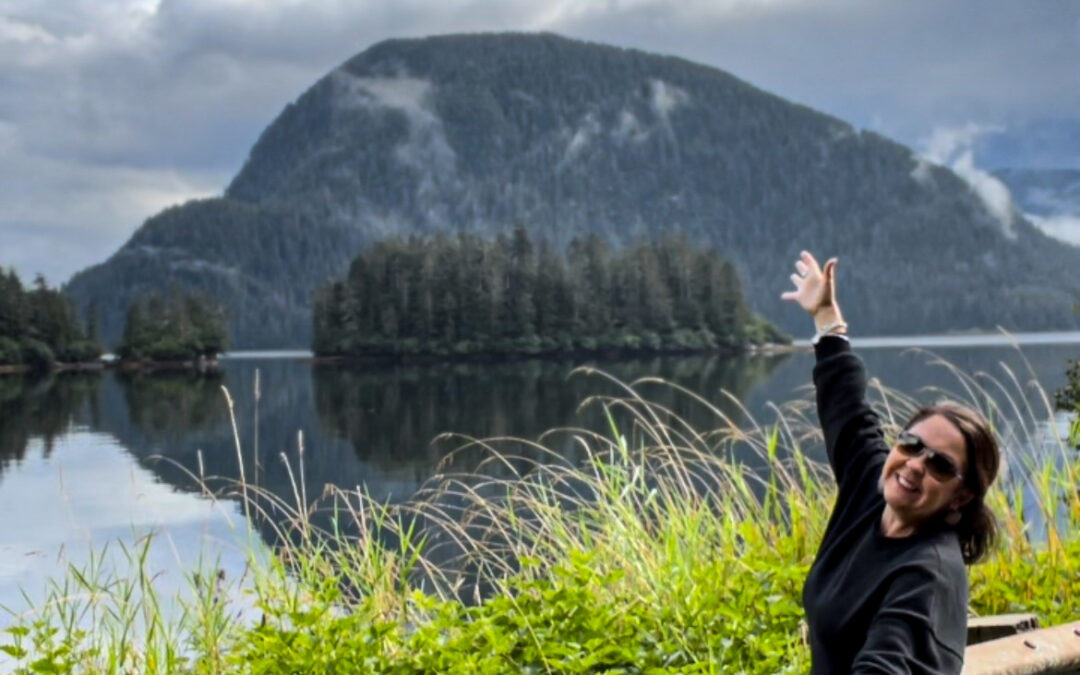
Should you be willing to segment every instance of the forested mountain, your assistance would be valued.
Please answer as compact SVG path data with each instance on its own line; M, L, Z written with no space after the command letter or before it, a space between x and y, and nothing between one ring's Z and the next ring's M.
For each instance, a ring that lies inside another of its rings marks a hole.
M907 147L764 92L721 71L675 58L575 41L548 34L488 34L387 41L373 46L319 80L266 129L223 197L179 206L152 218L109 261L76 275L65 289L82 304L98 299L106 338L116 339L129 295L177 281L219 297L228 307L235 347L309 345L311 292L327 278L343 275L361 247L390 235L470 232L489 237L523 223L557 249L584 234L597 234L616 247L673 228L735 260L753 309L791 332L806 333L806 317L778 300L800 248L840 257L839 275L845 312L859 333L903 333L980 328L1046 329L1077 325L1071 306L1080 296L1080 250L1047 237L1016 213L1002 220L953 172L920 161Z

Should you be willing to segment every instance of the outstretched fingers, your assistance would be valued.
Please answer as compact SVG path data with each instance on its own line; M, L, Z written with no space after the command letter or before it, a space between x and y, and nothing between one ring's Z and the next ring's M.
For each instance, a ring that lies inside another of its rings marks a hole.
M781 299L788 300L795 300L801 292L804 281L803 277L802 277L797 274L793 274L789 277L796 288L782 293Z
M837 261L837 257L831 257L825 264L823 274L827 282L832 283L834 278L835 268Z
M823 288L827 294L831 288L833 269L836 263L836 258L830 258L826 263L824 269L820 266L816 258L809 252L804 250L794 264L796 272L790 276L794 289L781 293L781 299L798 301L800 305L808 308L814 301L814 297L821 294Z
M800 264L806 267L807 272L803 272L800 270L803 274L810 273L821 274L822 270L817 260L810 252L803 250L800 254L800 260L796 262L796 269L800 269Z

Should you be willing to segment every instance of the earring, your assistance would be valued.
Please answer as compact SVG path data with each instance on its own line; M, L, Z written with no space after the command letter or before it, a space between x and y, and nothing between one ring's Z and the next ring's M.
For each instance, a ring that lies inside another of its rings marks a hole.
M948 525L955 526L960 522L962 515L959 510L954 509L949 511L946 515L944 520Z

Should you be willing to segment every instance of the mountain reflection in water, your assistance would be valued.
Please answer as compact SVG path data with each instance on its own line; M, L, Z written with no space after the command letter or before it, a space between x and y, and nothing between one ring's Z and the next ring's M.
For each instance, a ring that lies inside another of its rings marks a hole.
M233 496L241 472L223 387L232 395L247 483L295 506L294 483L301 475L297 462L301 436L303 445L303 483L295 488L305 502L319 498L326 485L364 489L377 501L405 499L438 470L468 471L484 458L479 450L457 454L452 466L440 463L459 441L432 442L440 434L450 432L476 438L510 435L531 440L554 427L581 426L602 431L607 426L597 409L578 414L578 405L589 395L619 393L618 387L597 376L571 375L573 363L529 361L494 364L381 365L356 368L313 366L299 360L227 360L221 372L205 376L177 372L89 374L0 379L0 405L4 414L0 429L0 471L23 458L29 438L41 436L47 449L55 438L77 427L109 435L162 482L179 491L200 494L206 489ZM723 358L717 357L670 357L600 364L612 376L627 381L652 373L716 398L721 388L740 398L769 375L786 357ZM655 387L658 400L692 421L717 425L700 407L666 389ZM738 416L738 406L726 399L716 401L728 414ZM271 529L263 522L259 528L271 539ZM258 371L258 401L254 393Z
M436 473L470 471L487 456L476 447L445 457L466 438L509 436L532 440L550 429L572 426L607 432L600 407L578 408L588 396L621 393L616 385L598 375L572 374L574 363L546 361L524 361L495 364L376 365L352 368L316 366L298 359L225 359L221 372L207 377L180 373L126 374L117 372L0 377L0 491L32 478L20 469L29 464L28 448L40 447L45 463L34 470L40 480L56 443L80 433L79 442L91 446L77 464L56 462L66 484L80 483L81 499L109 501L117 488L83 471L95 451L113 467L116 452L126 456L166 491L143 489L142 504L170 493L197 501L206 489L234 498L241 468L223 387L232 395L246 481L289 505L318 499L328 484L347 489L362 488L377 502L405 500ZM813 357L806 351L782 356L729 358L715 356L663 357L596 364L625 383L646 376L663 378L702 396L727 414L741 420L741 408L722 391L743 402L755 416L770 424L776 416L768 404L807 396ZM940 350L964 372L990 371L1001 379L1014 376L1022 390L1035 378L1049 391L1062 383L1065 358L1078 356L1075 344L1028 346L1021 353L1004 346ZM888 386L929 399L940 395L919 390L930 385L964 393L958 379L926 352L888 348L862 351L870 372ZM721 425L714 414L671 389L653 385L644 394L704 431ZM41 520L51 510L31 502L58 497L26 485L18 491L21 511L43 532L53 525ZM574 463L582 449L554 435L548 446ZM32 541L14 543L0 536L0 558L38 547ZM256 520L255 526L269 543L274 541L273 523ZM301 436L304 450L302 474L297 460ZM431 442L446 431L461 435ZM513 448L528 455L527 445ZM328 523L325 513L316 522Z

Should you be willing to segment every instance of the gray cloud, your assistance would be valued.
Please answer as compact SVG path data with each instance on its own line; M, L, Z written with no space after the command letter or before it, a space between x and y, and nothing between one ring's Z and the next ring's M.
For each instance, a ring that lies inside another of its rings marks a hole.
M916 145L939 127L960 127L968 123L1005 127L1048 116L1080 119L1080 4L1065 0L1019 3L1008 0L889 0L869 3L862 0L457 0L53 0L0 0L0 200L1 264L12 264L25 278L40 270L57 281L113 252L143 220L167 204L221 191L265 126L310 84L343 61L381 39L449 32L499 30L550 30L576 37L678 55L725 69L760 87Z

